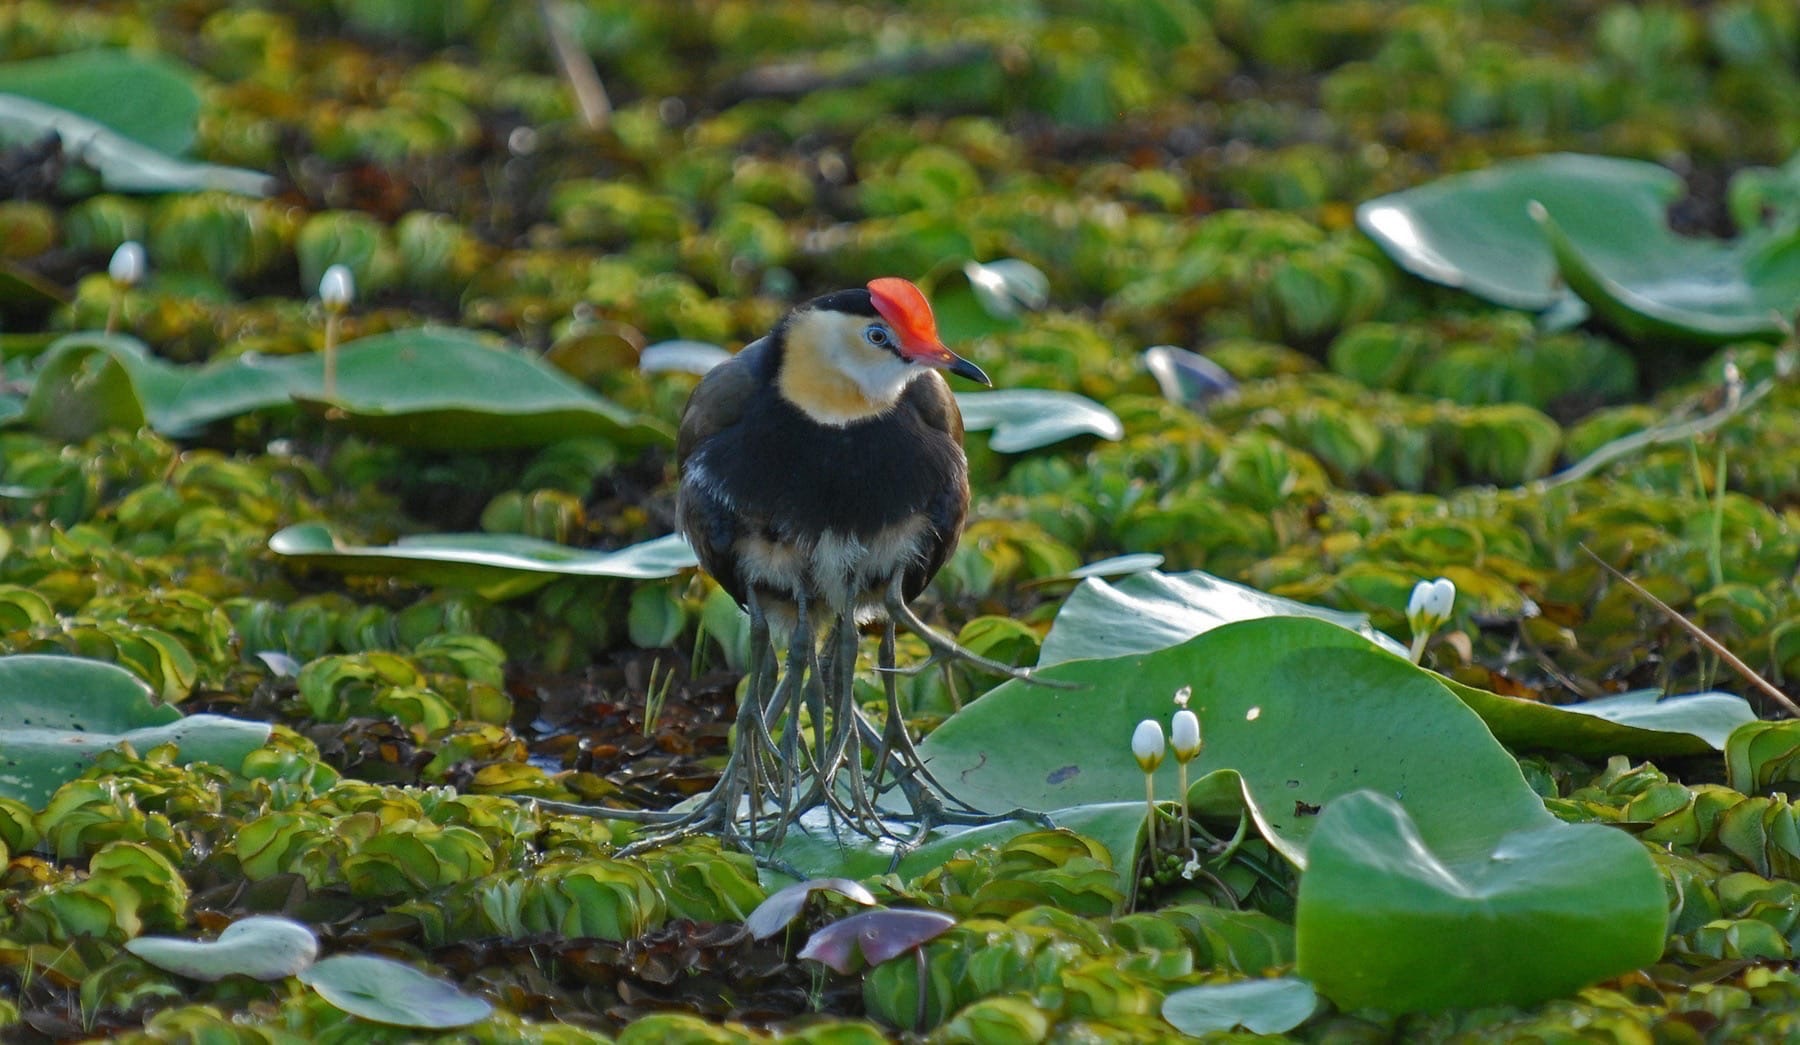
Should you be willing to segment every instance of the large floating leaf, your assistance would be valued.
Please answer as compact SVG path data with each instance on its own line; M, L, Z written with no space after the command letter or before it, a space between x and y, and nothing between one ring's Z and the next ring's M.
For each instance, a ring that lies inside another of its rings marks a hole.
M152 702L148 687L126 670L103 662L52 655L21 655L0 658L0 794L40 807L60 785L82 772L98 754L127 741L138 751L174 742L183 762L204 761L235 768L269 736L269 724L211 715L183 716L172 706Z
M430 535L403 538L392 545L376 547L341 545L326 526L317 522L289 526L270 537L269 548L301 565L316 566L344 573L392 576L435 586L468 588L494 599L511 598L536 589L560 576L621 578L642 580L669 577L698 564L691 549L680 535L670 535L609 552L580 549L520 535L479 533Z
M450 449L532 446L580 435L607 436L632 446L669 439L665 426L604 400L534 358L456 330L424 328L358 340L339 349L336 393L330 404L323 403L323 357L316 355L273 357L249 355L198 366L178 366L156 358L136 338L90 333L68 335L47 348L23 416L28 424L61 438L76 439L106 428L148 425L165 434L182 437L222 418L304 402L330 413L338 422L405 445Z
M1570 294L1561 284L1554 257L1527 209L1536 200L1568 224L1570 234L1584 242L1609 240L1662 226L1666 207L1682 193L1681 178L1665 168L1647 162L1574 154L1554 154L1500 164L1488 169L1452 176L1362 203L1357 210L1357 223L1402 268L1424 279L1465 290L1501 305L1535 311L1548 310Z
M364 1019L396 1026L426 1029L453 1029L486 1019L492 1012L491 1004L399 961L367 955L340 955L325 959L300 973L299 977L335 1007Z
M146 424L165 435L183 436L219 419L290 403L291 389L305 382L305 358L244 357L196 367L177 366L155 358L142 343L128 336L80 333L58 339L43 354L22 418L39 431L73 441L109 428L135 428Z
M1163 1018L1184 1034L1197 1036L1241 1027L1256 1034L1282 1034L1308 1020L1318 1006L1318 998L1311 984L1293 977L1279 977L1270 979L1252 979L1223 984L1212 984L1186 988L1171 993L1164 1000L1161 1011Z
M1627 753L1639 756L1697 755L1724 750L1728 736L1741 724L1756 720L1755 712L1743 698L1722 692L1666 697L1656 690L1638 690L1577 704L1547 705L1448 682L1451 689L1481 716L1498 738L1515 749L1548 749L1594 759Z
M1044 677L1080 684L1070 691L1008 682L961 710L930 735L919 748L938 778L949 782L958 796L984 809L1053 809L1142 795L1143 778L1128 745L1136 724L1147 717L1166 722L1174 710L1172 695L1186 685L1202 723L1206 748L1189 769L1192 777L1228 770L1265 837L1288 858L1301 864L1318 808L1340 795L1365 787L1400 796L1431 844L1457 851L1480 848L1499 832L1542 824L1549 816L1512 759L1471 711L1432 674L1380 650L1345 628L1317 620L1281 617L1226 624L1177 646L1146 653L1064 663L1044 670ZM1175 769L1171 758L1158 771L1158 793L1174 796Z
M934 910L904 909L870 911L849 916L814 932L797 957L819 961L841 974L848 975L867 965L878 965L927 942L954 927L957 921L953 916Z
M999 391L957 394L965 427L971 431L992 429L990 447L999 453L1017 453L1039 448L1082 435L1096 435L1107 440L1117 440L1123 436L1123 427L1118 417L1105 407L1085 397L1067 392L1033 389L1008 389Z
M1018 834L1041 829L1041 825L1027 820L1010 820L978 827L939 827L923 845L907 851L895 868L893 861L897 846L892 841L873 841L853 832L835 829L822 814L805 816L790 829L777 855L787 867L820 878L832 876L865 879L893 871L904 878L920 875L942 865L960 850L973 850L985 845L1001 845ZM1054 826L1067 828L1100 843L1113 857L1114 886L1119 895L1128 895L1135 884L1130 876L1144 839L1146 812L1141 798L1135 801L1107 801L1048 811L1047 818ZM908 824L896 823L890 826L904 838L910 833Z
M1192 792L1211 808L1228 787L1272 846L1306 871L1301 880L1300 970L1340 1005L1401 1009L1541 999L1655 959L1661 945L1665 904L1659 879L1641 844L1612 828L1566 826L1549 813L1481 721L1433 675L1328 622L1299 618L1269 618L1223 625L1181 645L1145 654L1065 663L1045 670L1046 677L1083 684L1082 690L1046 690L1011 681L966 707L927 738L920 750L941 780L953 781L960 797L986 808L1042 808L1132 793L1143 781L1126 743L1139 719L1168 719L1171 693L1186 685L1207 739ZM1404 835L1356 819L1330 836L1323 866L1316 861L1322 808L1373 791L1409 826ZM1566 957L1544 959L1546 911L1557 933L1584 938ZM1160 793L1170 794L1174 775L1168 759L1158 772ZM1409 904L1426 914L1407 922L1398 916ZM1433 906L1439 893L1468 902ZM1591 902L1596 887L1610 891L1604 905Z
M1786 335L1800 290L1800 233L1793 229L1751 229L1735 243L1684 237L1668 228L1665 210L1683 191L1679 176L1655 164L1607 157L1560 154L1513 161L1368 201L1358 209L1358 224L1404 268L1426 279L1464 289L1502 305L1538 311L1569 308L1576 299L1631 338L1717 344L1743 339L1778 340Z
M1498 836L1489 851L1447 856L1426 842L1402 803L1375 791L1358 791L1327 806L1309 844L1309 868L1301 883L1296 922L1299 971L1342 1008L1377 1007L1391 1012L1500 1004L1527 1004L1571 993L1588 984L1653 962L1662 954L1666 920L1663 884L1639 841L1606 826L1551 823Z
M166 154L123 135L109 127L81 115L16 94L0 93L0 144L33 143L54 135L60 139L64 153L98 172L103 188L111 192L152 193L216 190L246 195L266 195L274 185L273 179L259 172L183 160Z
M816 892L835 893L863 906L875 906L878 900L866 887L853 879L837 877L803 880L772 893L748 915L744 923L746 928L755 939L764 939L786 928L804 909L811 896Z
M996 318L1013 318L1026 311L1039 311L1049 303L1050 278L1034 265L1020 259L1004 258L986 264L970 261L964 263L962 270L981 307Z
M72 338L56 342L45 352L31 390L17 418L46 434L72 443L109 428L134 429L146 424L146 396L138 389L142 377L137 364L153 368L141 344L131 339L110 337Z
M1400 655L1405 649L1397 642L1371 628L1365 615L1307 605L1228 582L1198 570L1180 574L1142 573L1114 582L1091 578L1072 592L1055 619L1040 653L1040 665L1166 648L1225 623L1277 615L1315 617L1349 629ZM1557 750L1591 758L1623 753L1648 756L1701 754L1723 749L1725 737L1739 724L1755 717L1747 702L1726 693L1664 698L1644 690L1577 705L1555 706L1497 694L1441 679L1482 718L1497 738L1513 748Z
M1349 629L1400 654L1406 648L1374 630L1365 614L1316 607L1226 581L1202 571L1168 574L1149 570L1112 582L1092 577L1077 587L1059 610L1040 652L1039 665L1158 649L1177 644L1222 624L1266 616L1313 616Z
M1718 345L1746 339L1778 341L1787 335L1795 309L1800 308L1800 230L1774 236L1752 233L1735 245L1673 236L1661 223L1605 241L1576 237L1569 231L1570 211L1536 206L1531 213L1543 228L1564 281L1598 315L1626 336L1639 341L1676 340Z
M236 974L262 980L278 980L298 973L312 965L318 954L318 939L306 925L281 917L249 916L232 923L211 942L172 937L139 937L126 942L125 949L157 967L194 979L214 982Z
M191 72L168 60L119 50L101 49L0 64L0 93L22 96L85 117L143 145L172 157L186 153L194 142L201 105Z
M294 393L296 398L339 419L343 424L391 442L438 449L482 449L537 446L580 436L602 436L630 445L672 441L672 434L659 422L604 400L567 375L520 351L499 349L475 335L451 329L425 328L374 336L346 345L338 354L335 394L327 401L316 385Z
M638 368L646 373L660 373L677 372L703 376L716 366L732 358L730 352L715 344L691 340L670 340L646 346L639 355Z

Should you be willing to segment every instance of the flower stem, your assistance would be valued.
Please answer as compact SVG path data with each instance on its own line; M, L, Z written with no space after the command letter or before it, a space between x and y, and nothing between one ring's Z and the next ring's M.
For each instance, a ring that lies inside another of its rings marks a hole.
M334 312L328 312L326 318L324 349L323 397L328 401L335 399L335 380L336 376L335 357L338 334L338 315Z
M1152 774L1146 773L1146 798L1148 814L1148 839L1151 851L1155 852L1157 841L1157 814L1154 793L1154 779Z
M1188 791L1187 763L1183 761L1178 764L1178 785L1181 810L1181 843L1183 851L1190 851L1192 847L1191 840Z

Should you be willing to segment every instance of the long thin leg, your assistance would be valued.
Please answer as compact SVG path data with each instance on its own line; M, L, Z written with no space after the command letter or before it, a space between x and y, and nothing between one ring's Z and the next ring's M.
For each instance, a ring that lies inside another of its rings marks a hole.
M858 829L871 837L885 837L891 835L882 822L880 811L875 807L863 770L859 730L864 719L855 701L855 668L858 651L859 630L856 623L856 606L850 605L841 610L833 655L837 666L833 696L834 744L831 766L847 774L850 803L859 818Z
M1029 669L1013 667L974 653L926 624L905 603L903 593L903 576L897 575L888 587L885 603L889 617L919 637L933 651L934 657L964 662L986 672L1029 683L1054 688L1072 689L1079 688L1077 684L1060 680L1049 680L1038 677Z
M879 666L883 669L888 707L876 759L878 770L882 763L891 758L897 763L896 781L909 796L909 801L914 801L912 779L916 778L968 813L985 816L978 808L950 793L949 789L932 775L912 742L906 728L905 709L901 707L894 667L896 651L896 625L890 617L885 627L879 652ZM913 811L922 812L916 803Z
M795 626L790 638L786 670L781 686L786 690L787 719L781 742L781 787L776 802L776 823L772 829L769 844L771 849L779 846L789 823L802 812L794 801L800 785L801 757L800 749L801 703L809 693L809 682L814 674L813 637L808 601L804 593L798 593L795 602Z

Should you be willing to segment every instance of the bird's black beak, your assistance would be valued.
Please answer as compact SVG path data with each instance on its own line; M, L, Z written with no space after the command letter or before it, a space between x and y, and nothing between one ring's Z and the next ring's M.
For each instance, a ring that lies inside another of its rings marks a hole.
M910 363L947 371L991 388L992 382L982 369L974 363L954 353L935 338L910 340L903 336L899 352L900 357Z
M946 368L949 372L978 383L987 387L992 387L992 381L978 365L962 357L952 354L952 360Z

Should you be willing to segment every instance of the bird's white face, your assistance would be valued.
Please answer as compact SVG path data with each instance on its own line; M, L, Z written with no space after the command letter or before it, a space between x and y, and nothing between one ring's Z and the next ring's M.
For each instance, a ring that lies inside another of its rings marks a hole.
M894 349L898 338L883 319L838 312L808 311L795 316L787 331L784 363L778 382L781 394L822 424L843 425L877 416L892 408L910 382L929 371L929 367L906 362Z

